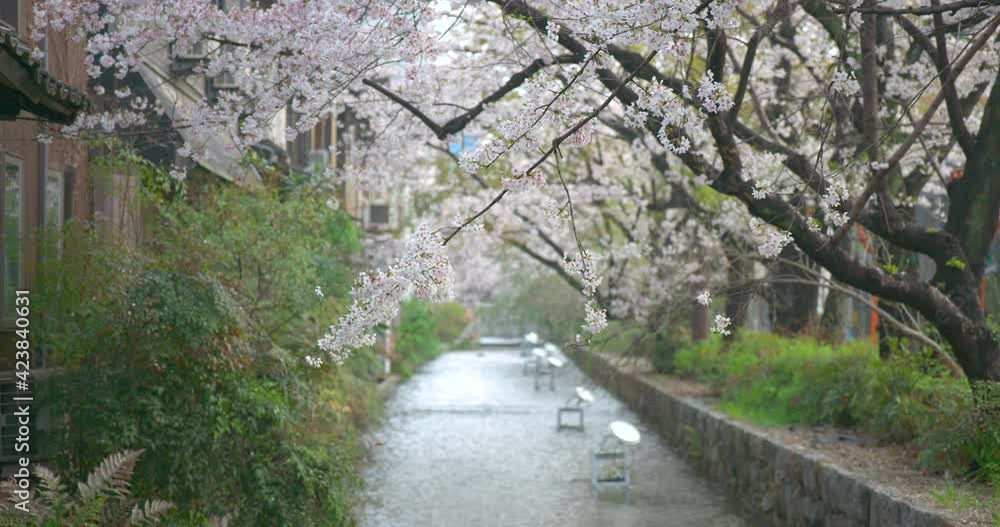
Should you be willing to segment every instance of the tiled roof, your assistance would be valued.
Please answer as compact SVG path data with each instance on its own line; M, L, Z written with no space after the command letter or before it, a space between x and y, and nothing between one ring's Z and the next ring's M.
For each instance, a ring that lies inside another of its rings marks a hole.
M48 73L40 62L32 57L29 45L19 38L15 29L0 22L0 53L6 53L25 68L35 82L35 86L27 87L19 86L20 89L41 88L47 96L55 100L74 112L85 109L89 104L87 99L80 91L57 79Z

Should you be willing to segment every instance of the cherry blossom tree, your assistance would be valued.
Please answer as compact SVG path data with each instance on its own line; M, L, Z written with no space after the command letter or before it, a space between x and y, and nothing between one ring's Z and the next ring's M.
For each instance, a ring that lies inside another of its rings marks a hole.
M1000 205L993 169L998 123L993 113L997 56L993 41L999 20L993 6L961 3L917 9L898 3L764 2L745 6L724 2L670 6L499 1L492 2L505 21L535 30L543 64L593 67L592 77L570 71L559 90L527 87L539 95L524 102L525 111L507 121L499 136L465 163L469 172L480 173L531 133L542 135L546 92L572 99L568 85L600 86L623 105L622 123L655 137L651 155L672 190L684 191L683 172L740 202L753 218L746 223L762 257L775 257L792 244L843 283L915 309L939 331L970 378L1000 379L1000 349L988 326L977 294ZM934 276L923 280L914 269L901 269L890 262L863 262L853 256L840 243L857 225L876 235L889 253L911 251L928 256L937 264ZM409 99L378 90L408 108L440 138L468 124L461 119L438 124ZM916 224L914 210L917 203L933 205L946 221L941 229ZM669 51L652 62L634 48ZM544 139L533 139L530 150L546 152ZM504 30L506 38L520 39L515 30ZM571 120L551 125L566 130Z
M204 105L176 126L233 131L246 146L258 141L278 110L291 103L304 130L320 112L347 103L377 130L364 170L354 166L353 175L386 186L408 177L441 194L441 206L415 234L396 263L359 279L354 307L320 344L337 360L352 347L368 343L370 327L392 315L393 303L410 292L438 298L451 289L445 248L467 237L488 236L554 271L588 298L587 329L598 331L608 316L649 319L674 296L692 303L700 291L718 291L737 262L788 261L803 273L787 282L824 281L831 288L865 291L920 315L951 348L962 370L972 379L1000 380L1000 345L988 326L978 292L1000 213L1000 184L996 184L1000 139L996 1L942 2L814 0L633 2L576 0L485 0L460 2L289 0L262 7L221 10L208 1L47 0L36 14L42 27L79 27L94 73L128 74L148 47L169 43L179 49L204 41L219 45L201 67L210 75L225 71L237 76L241 89ZM83 117L75 128L135 126L151 105L122 93L117 108ZM872 236L879 249L863 259L845 246L859 231ZM935 263L933 277L921 276L906 254L924 255ZM477 147L455 154L448 146L466 136L478 138ZM917 223L918 206L940 216L940 226ZM715 319L718 332L729 332L736 312ZM436 166L439 172L432 186L423 170Z

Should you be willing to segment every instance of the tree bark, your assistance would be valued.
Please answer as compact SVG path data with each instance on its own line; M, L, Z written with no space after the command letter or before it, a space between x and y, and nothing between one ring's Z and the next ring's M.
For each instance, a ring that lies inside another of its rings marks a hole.
M823 313L820 318L820 325L821 337L826 341L835 344L843 342L845 335L844 327L846 322L848 308L851 298L835 290L829 290L828 294L824 302L824 308Z
M877 207L849 211L852 218L889 243L930 256L938 265L938 273L932 281L897 275L857 260L822 234L816 233L797 207L778 195L755 198L751 185L744 179L742 162L735 137L755 148L785 155L785 166L820 196L825 192L825 181L805 155L761 135L726 111L706 116L722 168L695 150L679 155L684 164L696 174L707 176L716 190L739 199L754 216L790 233L796 245L815 262L829 270L840 282L913 308L935 325L950 345L969 379L1000 381L1000 344L988 328L977 297L985 256L998 222L1000 207L1000 82L994 83L978 133L965 153L967 162L963 176L947 188L950 199L946 229L937 232L900 221L885 185L886 177L877 177L873 184ZM868 56L862 56L862 90L866 108L861 124L872 161L880 159L877 146L878 132L876 60L873 53L874 22L867 13L862 27L862 47L869 50ZM657 80L680 92L685 82L668 77L636 53L611 45L608 52L628 72L638 73L637 78ZM523 19L540 33L545 33L549 18L522 0L492 0L506 13ZM726 36L720 31L710 30L707 63L717 82L725 82ZM625 105L634 103L638 97L610 68L599 68L597 79ZM586 57L586 46L567 32L559 32L558 43L577 57ZM655 135L661 126L657 119L647 119L646 129ZM942 84L954 83L956 73L949 72L941 78ZM980 38L984 42L997 27L993 27ZM870 12L875 2L866 0L865 5ZM955 59L955 72L963 61ZM867 198L856 202L866 207ZM952 110L950 119L957 122Z
M809 331L816 325L819 288L818 284L810 285L799 283L776 283L771 285L770 301L773 315L773 328L775 332L786 334L797 334ZM793 264L783 260L790 260L805 265L811 265L801 252L792 245L788 245L783 250L780 256L782 260L777 263L774 274L779 277L800 279L809 281L813 278L810 273Z
M695 301L692 305L691 318L691 328L692 340L696 341L702 341L707 339L709 335L709 314L708 307L701 304Z

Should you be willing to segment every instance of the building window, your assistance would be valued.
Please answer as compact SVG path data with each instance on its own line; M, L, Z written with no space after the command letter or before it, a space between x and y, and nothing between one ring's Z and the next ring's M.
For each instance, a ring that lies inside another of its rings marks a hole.
M15 29L18 33L20 28L19 21L19 0L0 0L0 21Z
M45 231L46 257L61 258L62 250L62 228L66 218L65 189L66 179L64 173L54 169L50 169L47 175L45 193L45 211L44 216L46 225Z
M384 204L371 204L369 207L369 225L373 227L386 227L389 223L389 206Z
M17 437L22 434L18 431L20 426L16 415L18 402L14 401L14 397L29 397L33 395L31 391L16 390L15 381L11 372L7 372L0 381L0 462L12 462L18 459L22 454L16 451ZM32 416L29 433L36 437L36 425L34 416Z
M0 310L2 310L2 322L7 323L13 320L16 291L21 287L22 253L21 247L22 239L22 211L23 161L8 154L3 154L0 158L2 169L2 222L0 222L0 232L2 255L0 259L2 266L2 285L0 293Z
M333 131L334 127L333 118L332 114L328 114L323 121L323 134L322 147L329 150L333 143Z
M324 147L323 143L324 139L324 128L325 122L321 119L314 125L312 133L312 138L313 150L318 150Z

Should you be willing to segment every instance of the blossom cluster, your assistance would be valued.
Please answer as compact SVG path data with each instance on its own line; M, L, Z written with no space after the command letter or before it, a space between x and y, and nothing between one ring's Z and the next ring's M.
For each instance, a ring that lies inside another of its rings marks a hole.
M682 135L678 137L673 132L686 130L691 125L700 124L700 118L696 111L692 109L672 90L658 82L651 85L647 92L642 92L634 104L626 108L624 116L625 125L638 128L646 126L649 116L655 117L659 122L660 126L657 135L661 142L667 150L676 154L682 154L688 151L691 146L690 140Z
M591 334L596 334L603 330L607 325L607 314L605 310L598 305L596 301L590 300L585 305L585 320L584 329Z
M535 170L530 173L518 175L508 178L503 178L501 182L504 189L513 194L522 193L543 188L546 182L546 178L544 174L541 170Z
M602 280L602 278L596 273L594 263L589 253L584 252L580 255L567 255L562 264L563 268L572 276L576 277L581 281L583 289L583 293L588 296L593 296L596 292Z
M718 113L730 110L734 105L734 101L731 95L723 84L714 81L714 77L712 71L708 71L699 81L698 96L704 109L710 113Z
M854 95L860 91L860 85L853 75L843 71L837 71L835 74L830 86L831 92L846 96L850 96Z
M275 117L290 106L298 118L285 132L293 136L312 127L346 89L367 73L391 61L412 58L430 47L425 29L433 10L422 0L371 0L362 5L352 0L284 0L262 9L253 4L219 7L219 3L202 0L172 0L168 2L125 0L41 0L35 2L32 38L40 45L48 30L65 31L84 46L86 71L93 79L107 75L118 79L143 70L165 52L170 60L180 57L196 57L192 72L211 78L226 75L235 80L235 88L167 110L174 127L194 129L206 135L225 133L233 136L243 148L269 137L273 133ZM99 127L103 133L143 124L136 114L103 113L97 118L84 116L69 131L77 132L87 127ZM123 87L115 91L117 107L134 107L135 94ZM191 145L194 156L199 150Z
M698 303L704 306L708 306L712 302L711 293L707 290L703 290L697 295L696 299Z
M758 239L757 248L760 255L765 258L769 259L778 257L786 245L792 242L792 237L790 233L764 224L762 221L755 217L750 219L749 224L750 232L754 234Z
M714 321L714 325L712 331L718 334L726 336L732 334L729 328L731 324L731 318L721 315L716 315Z
M827 181L826 189L820 200L820 207L823 212L823 217L828 227L828 230L839 227L847 223L849 219L848 213L841 210L842 204L846 203L849 197L848 189L845 181L832 179Z
M350 309L318 342L318 347L327 353L334 363L341 365L353 349L374 345L375 341L374 327L391 320L397 313L401 302L411 293L418 297L437 302L451 300L454 288L451 264L441 238L423 223L406 241L402 255L385 270L360 274L352 291L353 302Z

